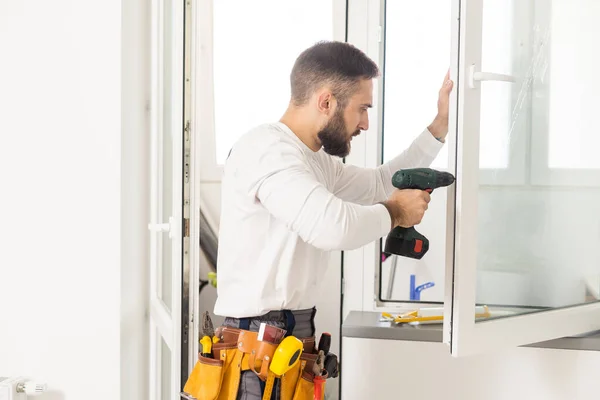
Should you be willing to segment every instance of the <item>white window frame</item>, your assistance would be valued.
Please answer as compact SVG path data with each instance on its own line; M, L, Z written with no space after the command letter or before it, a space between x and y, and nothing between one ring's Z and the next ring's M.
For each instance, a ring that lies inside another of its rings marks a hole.
M448 214L447 229L448 248L455 250L448 252L447 262L445 303L446 309L444 316L444 341L450 345L452 355L459 356L500 351L505 348L534 343L552 339L580 334L600 329L600 303L592 303L492 320L476 323L474 317L477 264L478 181L477 176L479 165L477 154L479 147L480 90L467 88L466 82L468 66L481 64L481 23L483 0L452 0L457 14L460 6L460 44L458 40L458 29L453 29L453 59L458 61L458 102L452 113L457 121L456 144L457 151L455 159L457 175L457 181L448 192L448 208L456 210Z
M510 143L509 156L507 168L480 168L480 183L490 186L526 185L529 172L527 149L529 138L523 134L514 135ZM385 35L371 34L367 32L385 32L385 0L380 0L379 4L370 4L369 9L356 12L350 24L350 29L356 41L361 34L367 37L367 43L364 48L368 48L369 54L383 69L385 45ZM372 119L377 119L377 124L371 127L377 129L367 140L366 145L372 148L376 146L378 153L383 154L382 144L383 116L385 106L383 96L377 96L378 107L373 110ZM373 250L375 263L374 273L375 297L378 307L405 308L408 299L397 300L389 299L382 300L380 295L381 271L378 250ZM514 83L507 82L501 84L512 85L513 89L512 103L515 103L521 86ZM361 142L353 146L353 157L349 158L350 162L357 162L356 152L360 151ZM523 30L518 39L523 40L528 40L528 30ZM421 301L418 305L442 305L442 301L429 303L425 303ZM515 71L519 72L521 58L515 60ZM382 93L384 84L383 79L379 81L378 90ZM517 123L524 124L529 123L529 118L522 118ZM515 15L519 18L529 18L529 15ZM364 166L375 167L380 164L363 164ZM450 166L436 168L440 170L449 170ZM373 262L370 255L364 262L369 263ZM358 9L360 2L350 2ZM380 250L381 244L376 242L375 247ZM373 297L366 294L362 295L367 299ZM374 37L381 37L382 41L377 41ZM432 93L432 99L435 99L435 93ZM370 268L367 276L371 276ZM449 145L442 151L447 151ZM370 17L365 20L366 15ZM527 59L527 54L523 58ZM518 41L515 37L514 42ZM518 125L515 129L519 129Z
M159 400L162 396L162 374L166 359L162 355L161 339L170 350L170 391L168 395L170 400L179 399L181 380L181 328L182 239L181 231L183 175L182 171L183 117L184 19L184 1L171 1L172 28L171 59L167 61L164 56L164 36L165 32L164 15L167 5L164 0L153 0L151 12L151 55L150 158L149 163L151 183L150 202L151 210L148 227L150 232L149 299L149 380L148 392L150 400ZM171 241L172 250L171 265L171 306L169 310L162 298L162 277L163 263L161 238L165 241ZM172 176L164 176L163 137L164 133L163 129L165 120L169 122L173 138L171 164ZM171 106L175 111L170 115L164 115L164 95L163 69L166 61L170 62L172 74L172 99ZM172 210L165 216L163 212L163 182L168 179L172 180L172 190L171 194Z
M552 339L583 334L600 329L600 303L592 303L476 323L474 319L476 280L477 207L479 184L479 130L480 90L466 88L468 68L464 65L481 65L481 34L482 0L453 0L452 77L456 85L451 98L450 130L446 145L459 152L449 151L450 170L456 171L457 182L449 188L447 206L447 258L445 276L444 315L444 341L453 356L461 356L499 351L505 348L536 343ZM344 252L344 318L350 310L384 312L397 312L414 308L414 303L379 301L379 272L381 248L378 241L356 250ZM373 59L380 62L384 44L379 39L383 13L381 3L364 0L350 0L348 41L360 48ZM364 167L377 167L381 162L381 82L374 87L374 106L371 112L369 132L354 139L352 151L345 162ZM419 307L440 307L440 302L420 302ZM459 22L462 41L458 55L458 26ZM527 147L523 147L522 164L527 165L524 155ZM463 14L458 18L459 9Z
M343 252L343 319L352 310L370 311L379 309L376 303L378 292L375 285L377 281L376 276L379 265L376 254L380 254L379 242L373 242L358 249ZM381 2L364 0L350 0L348 4L348 42L360 49L371 58L378 62L381 58L381 32L380 23L382 16ZM381 81L373 87L373 106L369 113L369 129L353 139L351 152L345 159L345 163L365 167L377 167L380 163L380 153L381 111Z
M411 306L410 302L384 301L379 301L379 282L381 247L380 241L376 241L356 250L344 251L343 256L343 319L352 310L381 312L386 311L395 312ZM358 0L350 0L348 12L348 42L360 49L372 59L376 61L381 69L384 46L382 34L384 13L382 1ZM351 153L345 159L346 163L368 168L375 168L381 164L382 154L382 137L381 137L383 117L382 100L383 79L376 79L373 91L373 106L369 113L369 129L353 139ZM419 306L440 306L442 302L420 302ZM424 129L429 121L424 121Z
M344 287L343 308L345 317L350 310L372 311L381 312L396 312L410 308L414 308L415 304L408 301L387 301L379 299L380 287L380 272L381 244L379 240L358 249L344 252ZM350 0L348 15L348 41L362 50L382 68L384 45L383 37L384 11L384 0L377 1L361 0ZM351 153L346 159L346 163L369 168L374 168L381 165L382 153L383 99L383 79L377 79L373 89L373 105L369 115L369 129L365 133L353 139ZM444 302L431 302L419 301L419 307L441 307ZM428 121L423 121L423 128L427 127ZM432 93L432 98L435 102L436 93ZM443 171L449 168L438 168ZM452 146L449 142L445 146ZM448 136L454 134L450 132Z
M223 165L217 163L215 127L214 81L213 66L213 0L198 0L197 5L198 12L196 16L197 20L197 41L195 45L195 93L196 99L195 113L197 122L195 125L202 144L200 151L200 180L205 183L220 182L223 174ZM333 40L345 41L346 17L346 0L333 0Z
M584 187L600 187L600 169L560 169L548 167L548 137L546 133L548 131L547 104L535 103L536 107L530 107L531 113L526 119L520 119L519 123L531 124L531 129L516 130L519 134L514 135L510 143L509 159L507 168L500 168L496 169L480 168L480 181L483 185L492 186L500 186L511 185L515 186L540 185ZM520 41L529 44L522 49L523 53L520 58L515 60L515 64L525 59L529 61L533 58L533 48L537 45L531 42L536 38L530 37L532 24L540 26L549 26L549 15L533 13L534 5L530 3L530 13L514 16L520 18L532 19L530 21L514 24L513 33L519 35ZM368 24L384 27L386 21L382 10L381 17L377 22L373 18ZM506 83L513 86L513 104L518 96L521 88L520 84ZM530 66L514 64L517 73L526 72L522 69ZM383 43L378 60L382 66L385 42ZM544 1L543 9L550 9L551 5ZM531 106L532 96L528 95L527 101ZM383 10L385 1L381 0L381 7ZM534 80L534 84L539 86L539 82ZM524 75L519 78L528 79ZM545 51L550 51L547 45ZM534 0L540 2L545 0Z
M529 171L527 155L528 137L522 134L513 134L510 144L508 163L506 168L480 168L479 181L484 185L492 187L526 185ZM364 18L364 14L369 16L367 23L368 27L362 29L385 32L386 16L386 0L380 0L379 18L377 18L375 8L366 13L360 14L354 20L352 26L355 32L360 29L359 18ZM381 276L380 257L375 255L376 262L375 283L376 288L375 298L380 306L404 307L408 299L382 299L381 292ZM378 98L379 106L375 112L381 129L371 135L379 137L377 141L372 137L372 142L368 142L370 146L377 146L379 153L383 154L382 143L385 139L383 130L385 109L384 99L382 95ZM379 48L375 41L369 44L370 54L383 69L386 43L385 34L380 34ZM511 109L517 101L521 86L517 80L518 83L504 82L500 84L508 85L512 88L511 98ZM516 33L513 43L528 40L528 28ZM519 65L522 59L529 59L528 53L513 61L515 74L519 73L523 66ZM529 116L518 120L518 124L529 124ZM530 18L530 13L523 15L515 14L513 18ZM435 168L447 172L452 166L448 165ZM382 78L377 87L383 93L384 80ZM515 130L519 132L527 132L520 126L516 126ZM443 301L428 303L440 306ZM432 101L435 101L436 93L431 92ZM514 23L517 27L529 25L527 24ZM448 151L449 145L441 151ZM381 249L381 244L375 246ZM420 301L419 305L426 304ZM424 127L427 121L423 121ZM402 134L411 134L407 132Z

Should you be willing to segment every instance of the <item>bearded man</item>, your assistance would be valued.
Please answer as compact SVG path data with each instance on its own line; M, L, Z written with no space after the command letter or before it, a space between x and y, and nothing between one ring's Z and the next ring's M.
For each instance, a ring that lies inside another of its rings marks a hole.
M373 102L373 80L379 76L378 66L361 51L347 42L318 42L300 54L290 72L291 97L287 110L279 121L260 125L245 133L233 146L224 167L218 253L218 290L214 313L225 317L224 326L257 331L262 322L285 329L287 333L302 338L315 336L315 305L321 276L325 275L330 251L355 249L382 238L395 226L410 227L419 224L428 206L430 195L422 190L398 190L391 185L392 174L399 169L429 166L442 148L448 129L448 102L452 84L447 75L439 93L437 115L411 145L392 160L376 168L363 168L342 163L342 158L349 154L352 138L369 129L368 111ZM237 398L241 400L260 399L264 385L252 371L242 371Z

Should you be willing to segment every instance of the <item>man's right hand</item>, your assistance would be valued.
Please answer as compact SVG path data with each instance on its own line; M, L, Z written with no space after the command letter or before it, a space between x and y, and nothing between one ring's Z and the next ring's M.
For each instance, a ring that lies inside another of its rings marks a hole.
M390 213L392 220L392 228L399 226L408 228L416 225L420 223L422 219L430 201L430 194L425 191L416 189L396 189L388 199L384 203Z

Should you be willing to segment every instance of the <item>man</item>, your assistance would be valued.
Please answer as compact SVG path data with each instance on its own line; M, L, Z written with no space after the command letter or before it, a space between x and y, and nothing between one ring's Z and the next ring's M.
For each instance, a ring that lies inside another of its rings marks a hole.
M315 295L319 292L319 277L324 275L331 250L352 250L379 239L396 226L410 227L420 223L430 200L429 194L419 190L397 190L391 184L391 176L397 169L430 165L442 147L448 128L448 99L453 83L447 77L439 93L437 116L404 152L391 161L375 169L360 168L342 163L341 158L349 155L352 138L369 128L368 111L372 104L373 79L379 76L378 66L362 52L350 44L339 42L321 42L305 50L297 59L291 73L291 99L287 109L280 121L259 126L242 136L233 147L224 168L218 262L218 295L214 312L225 317L224 325L254 330L263 322L279 326L298 337L314 336ZM261 399L260 381L251 371L243 372L238 398L244 400Z

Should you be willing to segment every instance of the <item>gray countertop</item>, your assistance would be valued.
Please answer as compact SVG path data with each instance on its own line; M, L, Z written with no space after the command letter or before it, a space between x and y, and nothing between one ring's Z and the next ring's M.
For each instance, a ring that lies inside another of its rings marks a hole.
M400 325L389 322L380 322L381 314L376 312L351 311L343 323L342 328L342 336L345 337L390 340L418 341L423 342L442 342L443 338L442 324L412 325L404 324ZM528 345L523 347L532 347L562 349L581 350L600 351L600 330L586 335L556 339Z

